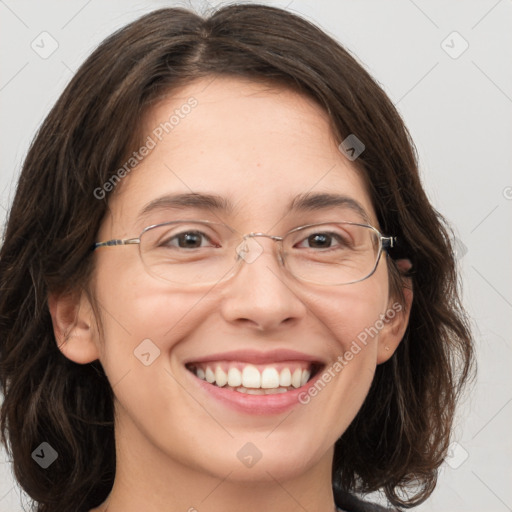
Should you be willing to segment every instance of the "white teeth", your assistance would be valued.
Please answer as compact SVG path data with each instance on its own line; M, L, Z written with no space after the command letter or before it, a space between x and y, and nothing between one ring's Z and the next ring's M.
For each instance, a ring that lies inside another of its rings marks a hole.
M242 373L242 382L244 387L249 388L261 388L261 374L255 366L251 365L244 366Z
M306 384L310 377L310 371L303 369L305 370L302 370L300 387Z
M205 377L207 382L211 383L215 382L215 375L214 373L208 365L205 372Z
M285 388L278 387L280 388L268 389L247 389L244 391L246 394L257 395L264 395L275 394L286 393L288 390Z
M242 393L253 394L269 394L282 393L294 388L298 388L305 385L310 378L311 374L310 369L296 368L292 373L289 367L285 367L279 373L276 368L271 366L264 368L262 372L254 365L249 364L244 366L242 372L235 366L231 366L226 373L220 365L216 365L214 371L210 365L194 368L195 374L197 377L219 387L226 387Z
M257 395L264 394L263 390L261 389L247 389L246 392L246 394Z
M237 368L231 367L228 372L228 376L227 381L229 386L234 387L236 387L241 386L242 382L242 375L241 373Z
M283 387L279 387L274 389L269 389L265 390L265 394L277 394L284 393L288 391L289 390Z
M281 372L279 382L280 386L286 387L291 386L291 373L289 368L284 368Z
M261 388L265 388L267 389L272 388L274 389L279 387L280 381L279 374L275 368L265 368L261 375Z
M215 381L217 386L222 387L227 383L227 376L225 372L219 367L217 367L215 373Z
M300 369L296 369L293 373L291 383L293 387L298 388L301 386L302 370Z

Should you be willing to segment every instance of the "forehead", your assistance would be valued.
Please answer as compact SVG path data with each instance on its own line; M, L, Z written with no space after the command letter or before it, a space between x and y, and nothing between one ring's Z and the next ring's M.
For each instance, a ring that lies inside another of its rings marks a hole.
M226 215L235 215L240 222L254 219L267 225L285 212L298 196L317 194L339 194L359 203L366 213L369 221L374 221L375 217L361 171L340 152L326 112L310 98L281 86L272 86L229 77L207 77L193 82L165 97L147 113L143 124L142 139L148 142L148 136L155 144L149 153L123 180L111 198L110 207L114 218L128 225L135 225L148 204L164 196L180 194L208 194L224 197L233 208L226 208Z

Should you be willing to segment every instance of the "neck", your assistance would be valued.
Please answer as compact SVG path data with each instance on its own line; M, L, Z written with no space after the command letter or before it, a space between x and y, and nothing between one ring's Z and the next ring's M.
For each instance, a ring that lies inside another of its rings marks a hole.
M125 421L122 426L116 424L116 474L112 491L104 503L90 512L137 512L141 510L148 512L228 512L260 512L264 510L275 510L281 512L303 512L310 509L319 512L331 512L335 511L331 480L333 448L321 456L305 470L298 473L269 465L265 466L265 456L249 470L242 467L240 461L234 458L231 467L219 468L218 473L182 462L164 452L152 443L130 422Z

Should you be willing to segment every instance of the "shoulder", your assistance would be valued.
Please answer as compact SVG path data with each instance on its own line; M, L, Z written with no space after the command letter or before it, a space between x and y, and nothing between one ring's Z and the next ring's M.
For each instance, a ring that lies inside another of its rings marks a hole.
M334 488L335 503L341 512L396 512L396 509L392 508L387 508L361 499L352 494L346 492L339 489Z

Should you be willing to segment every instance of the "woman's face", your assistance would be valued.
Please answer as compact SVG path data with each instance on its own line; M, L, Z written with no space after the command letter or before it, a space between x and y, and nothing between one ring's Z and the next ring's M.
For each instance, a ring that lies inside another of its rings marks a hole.
M277 243L268 238L256 239L264 251L252 261L242 263L236 276L219 284L202 287L171 284L148 273L140 258L137 244L96 249L92 287L101 313L103 333L101 340L91 328L91 340L116 396L116 436L123 447L132 447L130 456L143 458L148 453L196 471L222 477L231 472L231 479L248 480L289 477L323 464L330 471L333 444L352 421L367 395L376 367L393 353L405 327L397 325L398 309L390 295L386 257L381 258L375 274L361 282L339 286L324 286L297 281L284 270L276 257ZM97 241L138 237L144 227L181 218L223 221L239 233L261 232L279 236L302 224L341 220L378 224L360 172L339 150L329 128L327 114L312 101L289 90L278 88L268 89L255 83L225 77L209 78L191 83L157 105L145 119L145 138L150 135L156 145L142 161L124 177L110 199L110 211L101 226ZM256 383L265 369L264 382L277 378L287 385L287 374L309 369L312 362L323 365L321 372L297 390L265 395L222 389L189 369L217 372L217 365L235 380L253 375ZM216 195L232 204L232 211L205 205L177 206L159 198L190 193ZM289 206L297 195L338 194L355 202L293 211ZM352 206L356 203L366 212L367 220ZM174 112L173 124L162 128Z

